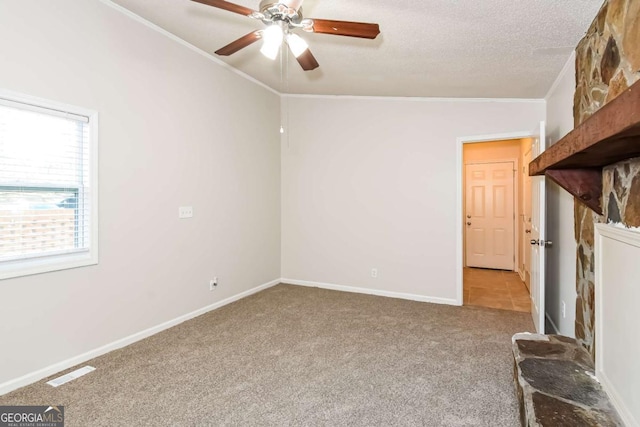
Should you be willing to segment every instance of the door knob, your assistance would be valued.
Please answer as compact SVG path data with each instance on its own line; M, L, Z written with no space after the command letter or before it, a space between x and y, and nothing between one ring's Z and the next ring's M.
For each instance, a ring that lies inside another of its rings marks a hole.
M469 226L471 225L471 222L469 222L465 223Z
M539 241L535 239L531 239L533 240L530 240L531 245L539 245Z
M531 232L531 230L530 229L526 229L525 232L525 233L530 234Z
M470 219L471 217L471 215L467 215L467 218Z

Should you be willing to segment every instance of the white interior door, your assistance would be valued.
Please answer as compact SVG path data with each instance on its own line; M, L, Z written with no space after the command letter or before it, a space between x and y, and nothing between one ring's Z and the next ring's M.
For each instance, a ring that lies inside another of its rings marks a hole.
M531 285L530 289L532 302L531 307L533 320L537 333L545 333L545 261L546 199L545 176L537 176L532 178L531 186L532 194L531 250ZM532 153L534 158L545 150L545 122L541 122L539 127L536 131L532 147Z
M470 267L490 268L495 269L514 270L515 247L514 238L514 162L499 162L497 163L469 164L465 165L465 190L466 200L465 231L466 264Z

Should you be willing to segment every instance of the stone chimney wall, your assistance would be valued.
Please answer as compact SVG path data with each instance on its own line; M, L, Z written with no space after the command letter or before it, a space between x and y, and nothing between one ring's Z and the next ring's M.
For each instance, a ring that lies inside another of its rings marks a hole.
M640 78L640 0L607 0L584 37L576 47L576 89L574 99L574 123L576 127ZM575 336L595 357L594 256L594 223L617 222L630 227L640 227L640 158L613 164L604 169L602 202L604 215L599 216L578 201L574 200L575 234L577 245L577 292Z

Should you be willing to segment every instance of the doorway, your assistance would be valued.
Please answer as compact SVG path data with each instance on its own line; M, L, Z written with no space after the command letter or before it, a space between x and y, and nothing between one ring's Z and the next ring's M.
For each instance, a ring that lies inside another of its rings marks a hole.
M461 221L459 247L461 304L474 305L526 312L530 311L530 294L521 277L521 267L525 261L524 245L526 225L524 198L530 196L530 191L525 191L523 167L526 153L531 147L528 133L502 138L481 137L477 139L459 139L459 196Z
M519 261L517 257L517 250L520 239L516 232L516 217L519 217L522 210L520 200L520 177L517 173L521 161L522 139L509 139L465 144L463 148L463 175L464 253L464 266L471 267L515 271Z

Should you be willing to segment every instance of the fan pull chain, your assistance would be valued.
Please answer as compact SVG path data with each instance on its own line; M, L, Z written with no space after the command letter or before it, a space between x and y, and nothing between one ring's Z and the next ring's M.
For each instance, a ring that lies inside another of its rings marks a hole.
M285 92L284 91L283 74L283 59L284 61L283 54L283 49L281 49L280 54L280 79L281 93ZM281 113L281 120L280 133L284 135L284 128L282 122L282 110Z
M289 137L290 131L290 126L289 115L290 111L289 106L289 51L288 46L284 45L282 49L286 52L285 69L285 83L286 81L285 98L286 122L288 132L286 136L287 144L287 149L291 148L290 147L290 141Z

